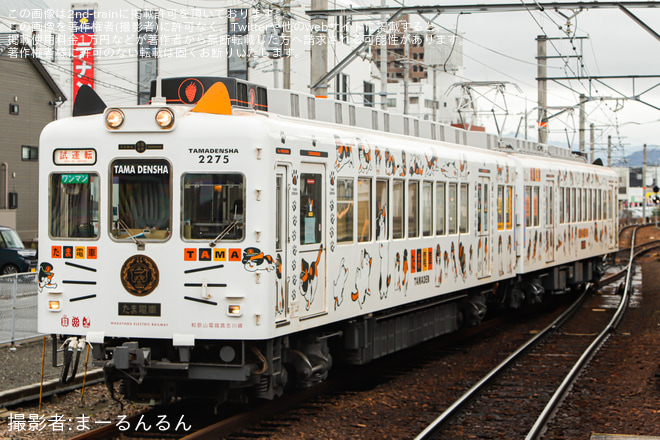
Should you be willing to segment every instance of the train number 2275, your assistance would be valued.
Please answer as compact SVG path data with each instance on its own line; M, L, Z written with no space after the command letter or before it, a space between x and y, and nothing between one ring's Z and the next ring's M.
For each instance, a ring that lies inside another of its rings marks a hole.
M229 161L229 155L200 155L198 156L199 160L199 164L216 164L220 163L227 164Z

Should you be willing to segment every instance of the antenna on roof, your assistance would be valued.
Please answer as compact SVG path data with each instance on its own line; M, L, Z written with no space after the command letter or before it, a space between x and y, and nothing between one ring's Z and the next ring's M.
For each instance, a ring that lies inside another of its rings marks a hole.
M156 90L155 95L151 100L151 104L163 105L167 103L166 98L162 96L162 80L161 76L157 76L156 79Z

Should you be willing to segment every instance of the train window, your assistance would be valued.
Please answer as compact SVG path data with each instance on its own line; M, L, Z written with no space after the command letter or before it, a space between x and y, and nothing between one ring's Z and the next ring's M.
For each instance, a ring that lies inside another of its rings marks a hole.
M571 223L571 218L573 211L573 198L570 193L572 193L571 188L566 188L566 210L567 208L566 217L566 221L567 223Z
M337 222L337 238L339 243L348 243L353 242L353 237L354 227L353 223L354 215L354 180L351 178L338 178L337 191L337 203L338 207Z
M457 234L457 216L458 212L457 197L457 183L449 183L448 188L448 211L447 215L448 225L448 234Z
M431 236L433 228L433 182L423 182L422 193L422 236Z
M343 117L342 105L339 103L335 103L335 122L338 124L342 124L343 122Z
M559 219L559 223L562 224L565 222L565 207L564 209L565 203L565 189L560 187L559 192L559 199L560 197L559 204L560 208L559 213L560 218Z
M358 197L358 241L362 242L371 241L371 229L372 231L371 220L371 187L372 183L370 178L358 178L358 189L357 193Z
M576 222L577 217L576 212L576 190L575 188L571 188L571 196L572 194L571 203L571 208L570 206L571 212L570 221L572 222Z
M376 182L376 216L375 214L376 222L376 240L385 240L389 239L389 219L388 215L389 201L389 180L379 179Z
M504 230L504 202L505 204L504 195L504 185L498 185L497 192L497 224L498 230Z
M419 237L419 213L418 215L419 207L419 182L415 181L408 181L408 237Z
M404 224L405 220L405 209L404 186L404 180L394 180L393 183L392 210L392 223L393 231L392 235L394 239L404 238L405 234Z
M445 209L446 197L445 182L437 182L436 185L436 235L445 235L446 232L445 227Z
M138 240L163 240L169 237L171 225L171 182L170 165L168 161L161 159L138 159L128 160L120 159L113 162L111 167L112 175L111 201L112 205L112 223L111 234L113 238L130 241Z
M598 199L597 204L598 202L598 218L599 220L603 220L602 200L602 190L598 189L597 191Z
M213 240L220 235L223 240L239 240L244 238L244 206L245 192L244 177L239 174L219 174L203 173L201 174L187 174L183 176L182 210L183 238L187 240Z
M513 230L513 186L507 186L506 205L506 230Z
M468 183L462 183L460 187L460 212L459 233L467 233L469 230L469 198Z
M553 186L546 186L546 201L547 205L546 210L546 225L551 226L554 224L554 217L553 219L554 211L554 197Z
M300 178L300 203L301 211L300 234L300 241L303 245L321 243L322 237L323 188L322 175L317 173L301 173Z
M529 186L525 186L524 191L525 189L525 205L526 227L531 227L532 225L532 213L531 206L532 188Z
M582 190L578 188L576 191L576 198L575 202L576 206L576 221L581 223L582 219L583 210L582 199Z
M533 199L534 215L533 213L534 219L534 226L539 226L540 222L539 209L539 203L540 199L539 198L540 189L538 186L534 186L536 187L533 187Z
M308 119L313 120L317 119L316 118L316 113L315 98L313 97L308 97L307 100L307 115Z
M589 190L589 204L591 207L591 220L597 220L597 215L596 215L598 210L597 205L596 194L596 190L592 188L592 189Z
M50 180L49 233L54 238L97 238L99 234L99 176L94 173L59 173L51 175Z

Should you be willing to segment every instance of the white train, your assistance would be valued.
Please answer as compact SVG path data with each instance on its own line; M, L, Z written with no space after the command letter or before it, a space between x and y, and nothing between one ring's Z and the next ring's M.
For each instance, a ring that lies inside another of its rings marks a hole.
M405 116L282 90L270 90L232 78L190 77L163 80L149 105L109 109L91 89L84 89L75 101L74 117L53 122L44 129L40 142L40 217L39 332L70 336L70 351L91 344L95 364L104 366L108 382L122 379L127 398L166 401L173 396L200 395L223 399L248 396L274 398L290 386L308 386L325 379L334 361L360 364L481 320L489 310L523 305L598 278L602 257L617 248L616 209L617 176L608 168L591 164L563 149L465 131Z

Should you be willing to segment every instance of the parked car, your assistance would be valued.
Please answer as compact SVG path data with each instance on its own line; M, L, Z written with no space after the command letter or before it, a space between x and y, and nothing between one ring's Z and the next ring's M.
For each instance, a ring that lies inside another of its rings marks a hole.
M37 263L37 251L34 249L26 249L19 235L14 229L0 225L0 275L4 275L16 273L31 272L36 271Z

